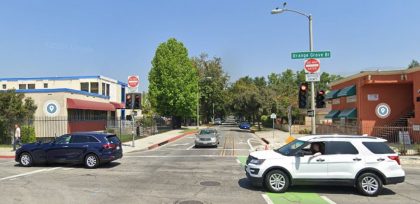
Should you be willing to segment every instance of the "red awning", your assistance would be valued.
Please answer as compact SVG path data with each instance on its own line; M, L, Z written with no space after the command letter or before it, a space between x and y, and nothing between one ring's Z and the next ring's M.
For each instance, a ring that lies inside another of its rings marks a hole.
M115 109L114 105L110 103L96 102L83 100L77 99L73 99L67 98L67 109L74 109L91 110L110 111L115 111Z
M115 109L124 109L125 108L125 104L123 103L110 102L113 106L114 104Z

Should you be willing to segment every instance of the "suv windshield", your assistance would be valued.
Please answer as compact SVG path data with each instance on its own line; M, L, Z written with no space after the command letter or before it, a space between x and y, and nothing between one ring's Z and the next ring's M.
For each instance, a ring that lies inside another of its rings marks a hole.
M304 141L299 140L295 140L283 146L276 150L275 151L283 155L289 156L290 155L295 152L295 151L301 147L302 147L307 143Z

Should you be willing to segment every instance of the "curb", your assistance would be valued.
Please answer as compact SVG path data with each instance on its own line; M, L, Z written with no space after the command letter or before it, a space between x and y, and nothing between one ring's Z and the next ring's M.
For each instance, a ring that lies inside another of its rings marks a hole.
M0 159L13 159L16 157L14 156L1 156L0 154Z
M151 145L145 149L149 150L154 149L169 143L179 139L185 136L190 135L195 133L197 131L193 131L185 133L184 133L180 135L176 136L173 137L165 140L161 142Z

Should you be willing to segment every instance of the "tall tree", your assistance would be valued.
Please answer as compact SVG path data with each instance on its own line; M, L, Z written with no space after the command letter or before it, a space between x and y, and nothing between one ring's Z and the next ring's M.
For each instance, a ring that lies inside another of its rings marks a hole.
M409 64L408 69L416 67L420 67L420 63L418 61L414 60L411 60L413 61Z
M189 57L187 48L180 42L173 38L172 38L165 42L160 44L157 49L154 57L152 61L152 67L149 73L149 97L152 108L159 114L165 116L173 116L175 121L179 121L183 118L191 117L195 115L195 109L198 102L197 96L198 88L198 74L197 69L193 67L192 63ZM173 127L179 127L177 124Z
M214 118L225 116L226 112L226 108L225 104L226 98L226 91L228 83L229 77L224 71L222 66L222 62L221 58L215 57L208 59L208 54L203 53L198 57L193 57L192 60L193 64L199 71L199 80L200 108L200 112L205 123L209 121L213 116L213 105L214 107Z
M27 121L32 119L37 107L34 102L31 98L25 98L25 95L21 93L17 93L13 90L9 90L5 92L0 92L0 143L4 143L11 138L11 131L13 130L14 124L18 123L21 124Z

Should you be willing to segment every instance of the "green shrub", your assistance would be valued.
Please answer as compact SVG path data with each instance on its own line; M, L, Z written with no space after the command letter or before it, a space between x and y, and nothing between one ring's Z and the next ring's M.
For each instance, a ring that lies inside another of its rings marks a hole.
M272 128L273 124L271 123L273 123L272 119L268 116L266 115L262 115L261 118L262 125L265 127Z
M36 142L35 128L31 126L22 126L21 129L21 137L22 143L26 144L27 143L31 143Z
M115 130L110 128L109 128L107 129L106 130L107 133L115 134Z

